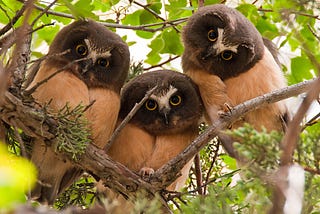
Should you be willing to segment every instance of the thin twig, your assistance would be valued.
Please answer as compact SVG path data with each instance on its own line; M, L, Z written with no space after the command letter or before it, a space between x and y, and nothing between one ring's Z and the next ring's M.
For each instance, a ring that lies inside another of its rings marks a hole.
M320 114L320 112L314 116L308 121L306 122L302 128L302 131L308 127L314 125L314 124L319 122Z
M208 184L211 172L213 168L215 162L218 156L218 152L220 148L221 142L220 144L220 140L218 140L218 144L217 142L216 149L212 152L214 152L214 156L212 158L210 166L208 171L207 172L206 176L205 183ZM206 194L207 190L207 185L204 185L203 192L204 196Z
M27 4L28 3L24 3L22 7L19 11L16 12L15 16L11 19L9 23L0 30L0 35L2 35L9 31L13 26L19 19L23 14L26 8Z
M290 10L290 13L293 14L299 15L312 18L319 20L320 20L320 16L319 15L315 15L306 13L299 11L294 11ZM274 12L274 10L270 9L258 8L258 11L265 12Z
M135 104L134 106L128 114L116 129L113 133L108 142L104 148L105 151L108 151L121 131L125 126L131 119L140 108L145 102L150 97L157 87L158 86L155 86L147 92L143 98L142 98L140 102Z
M27 154L24 142L21 137L17 129L18 126L17 125L15 121L14 120L12 121L11 122L13 126L14 132L14 134L17 138L18 142L20 145L21 156L27 158Z
M54 0L53 2L49 4L46 8L43 8L45 9L41 11L39 15L35 18L31 24L32 28L38 20L46 13L47 13L47 11L59 0Z
M164 23L167 23L165 19L163 18L158 14L154 11L148 7L136 1L133 1L133 3L134 3L141 7L145 10L152 14L154 16L158 19L162 20ZM172 26L176 31L177 32L181 32L175 27L177 26L173 25Z
M312 28L310 24L307 24L308 27L310 31L315 37L319 42L320 40L320 36L318 35L317 34Z
M194 160L195 170L196 180L198 193L199 195L203 195L204 192L201 186L202 186L202 173L201 164L200 155L198 152L195 156Z
M44 24L34 29L33 29L31 33L33 33L45 27L54 25L55 24L53 21L52 23Z
M83 58L81 59L75 60L69 63L56 71L52 74L50 75L46 78L41 81L37 82L33 87L29 89L24 91L24 95L26 96L30 95L35 92L35 90L41 86L41 85L45 83L58 74L64 71L72 65L77 62L82 61L87 59L88 58Z
M206 145L209 140L213 139L219 132L227 127L239 118L249 112L259 107L285 99L302 93L310 89L310 86L316 82L316 79L306 81L302 82L295 85L289 86L272 92L252 99L240 104L236 106L229 112L227 112L225 116L216 121L209 127L190 144L187 148L174 158L168 162L168 163L161 167L151 176L150 180L153 185L159 188L167 187L172 181L177 178L179 172L187 162L191 160L197 152L198 152ZM166 180L160 179L162 178L166 178Z
M163 22L155 23L136 26L123 25L119 24L102 22L97 22L107 27L123 29L139 30L144 31L151 32L153 33L164 29L170 27L186 22L188 18L186 17L184 18L180 18L175 20L169 21L168 20ZM65 13L48 10L47 12L46 10L46 14L48 14L61 17L73 19L77 19L73 16ZM45 9L39 6L35 5L35 7L37 10L44 11ZM162 26L158 28L150 28L155 26Z
M147 6L140 3L136 1L133 1L133 3L141 7L145 10L152 14L154 16L158 19L163 20L161 21L165 21L165 19L163 18L158 14Z
M171 57L171 56L166 60L165 61L160 63L156 65L151 66L147 68L142 69L146 71L157 67L161 67L166 64L180 57L178 54L177 56Z

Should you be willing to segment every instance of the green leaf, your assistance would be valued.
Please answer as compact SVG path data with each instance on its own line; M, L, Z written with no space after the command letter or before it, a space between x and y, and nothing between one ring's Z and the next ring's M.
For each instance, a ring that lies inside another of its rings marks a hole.
M154 38L148 46L151 50L148 54L146 59L145 62L152 65L158 63L161 59L160 55L159 54L165 46L165 42L160 34L155 39Z
M74 4L73 4L67 0L63 0L64 4L69 8L70 13L74 16L78 18L82 18L89 17L93 19L96 19L96 17L94 13L92 13L94 7L95 6L91 5L91 0L83 0L79 1Z
M38 31L37 32L38 36L39 34L39 38L43 41L48 42L46 43L51 44L52 41L55 36L59 31L60 30L60 26L56 24L52 26L48 26Z
M304 57L300 56L291 59L291 71L292 75L297 82L299 82L304 81L304 80L313 78L313 76L310 71L313 69L313 66L307 57Z
M127 16L123 19L122 18L122 23L126 25L130 25L135 26L140 25L140 15L142 12L142 10L138 10L133 13L125 15Z
M183 51L183 47L181 43L180 36L177 32L177 31L172 28L167 28L169 29L165 29L162 34L162 41L164 41L164 46L160 51L160 53L167 53L177 55L181 55Z
M256 24L256 27L261 34L265 37L270 39L271 40L278 36L279 36L279 32L275 24L270 23L271 20L267 20L263 18L259 18Z
M158 14L160 15L161 13L162 4L160 0L149 0L147 1L148 5L148 8L152 10Z
M242 4L236 8L239 11L245 16L255 25L257 24L257 22L261 17L257 10L256 6L255 6L251 4Z
M236 160L233 158L227 155L222 155L220 156L221 158L228 167L228 169L232 170L236 170L237 168Z
M170 3L168 4L166 4L165 7L168 14L168 19L171 20L179 19L185 17L189 17L191 14L192 16L192 10L194 10L194 7L189 7L187 1L177 0L172 0L168 2Z
M29 161L25 159L8 153L6 148L2 142L0 142L0 203L0 212L2 213L3 209L9 209L14 207L12 206L17 206L17 203L21 203L26 201L25 194L35 183L36 179L36 169L34 165Z

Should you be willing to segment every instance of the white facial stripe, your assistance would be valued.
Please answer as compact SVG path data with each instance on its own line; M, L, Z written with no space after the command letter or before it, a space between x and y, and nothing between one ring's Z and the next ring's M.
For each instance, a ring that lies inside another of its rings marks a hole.
M238 45L230 46L223 44L223 37L224 29L220 28L218 28L218 37L216 41L213 46L213 48L217 50L217 54L221 54L220 53L226 50L229 50L235 53L237 53L237 51Z
M87 56L88 59L92 59L94 64L98 58L109 58L111 56L111 52L109 51L105 51L102 53L97 53L97 50L99 50L99 49L95 50L91 47L93 47L88 39L84 39L85 42L88 49L88 53L89 53Z
M157 96L153 94L149 97L154 100L158 103L159 109L161 109L165 107L168 108L170 108L169 100L172 95L177 92L178 89L176 88L171 85L170 86L170 87L168 91L164 94L160 95L162 96Z

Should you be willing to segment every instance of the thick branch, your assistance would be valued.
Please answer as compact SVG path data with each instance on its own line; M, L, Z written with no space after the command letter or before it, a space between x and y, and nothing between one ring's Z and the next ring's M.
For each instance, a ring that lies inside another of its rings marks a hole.
M99 149L92 145L88 145L86 152L81 158L81 161L74 163L82 168L95 174L99 177L114 190L123 194L130 198L135 197L135 190L144 189L149 195L149 197L153 197L156 192L160 191L174 181L182 167L211 139L216 136L218 132L246 113L258 107L290 97L297 95L309 89L314 80L310 80L302 83L279 90L269 94L264 95L248 101L237 106L226 116L217 121L195 140L181 154L159 169L151 178L150 183L145 182L138 176L122 165L113 161L106 155L104 151ZM0 118L9 124L13 125L12 121L27 134L34 137L43 138L53 141L57 131L57 121L51 116L32 105L27 105L9 92L5 92L5 102L4 106L0 107ZM71 157L67 156L70 161L73 161ZM62 153L58 155L67 155Z
M194 140L183 152L156 171L150 180L154 187L159 189L168 186L173 180L177 178L179 172L187 162L193 158L195 154L200 151L203 147L221 131L237 120L239 118L249 112L259 107L285 99L302 93L308 91L310 87L315 81L314 79L291 86L263 95L247 101L236 106L222 118L218 120L203 133Z
M11 75L12 83L10 84L14 84L16 89L20 90L22 83L24 79L27 67L27 62L29 61L31 50L30 52L31 42L31 34L29 33L31 28L27 21L31 14L33 5L33 0L29 0L25 2L26 8L26 12L23 25L19 28L19 32L16 37L15 40L16 45L14 50L13 52L13 56L9 65L7 69L7 72Z

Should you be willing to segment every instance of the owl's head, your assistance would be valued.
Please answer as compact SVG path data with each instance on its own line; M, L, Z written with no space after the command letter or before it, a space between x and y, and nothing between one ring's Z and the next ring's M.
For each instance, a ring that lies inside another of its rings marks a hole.
M203 113L203 106L197 87L189 77L181 73L168 70L160 70L158 71L148 72L138 76L132 80L122 89L121 98L121 107L119 117L124 119L136 103L140 102L144 97L148 91L157 86L149 98L133 117L130 122L152 134L163 134L178 133L189 129L194 131L198 127L199 121Z
M57 34L49 48L48 57L49 57L47 61L59 69L67 66L70 71L85 82L90 87L106 87L114 90L119 91L127 78L130 58L130 55L128 47L126 43L122 41L121 37L109 30L103 25L91 20L79 20L65 27Z
M182 64L184 71L191 69L201 69L216 75L223 79L237 76L242 73L253 67L256 62L262 58L264 50L264 46L262 37L255 27L246 17L236 10L221 4L217 4L200 8L196 13L191 16L183 30L183 39L185 50L182 59Z

